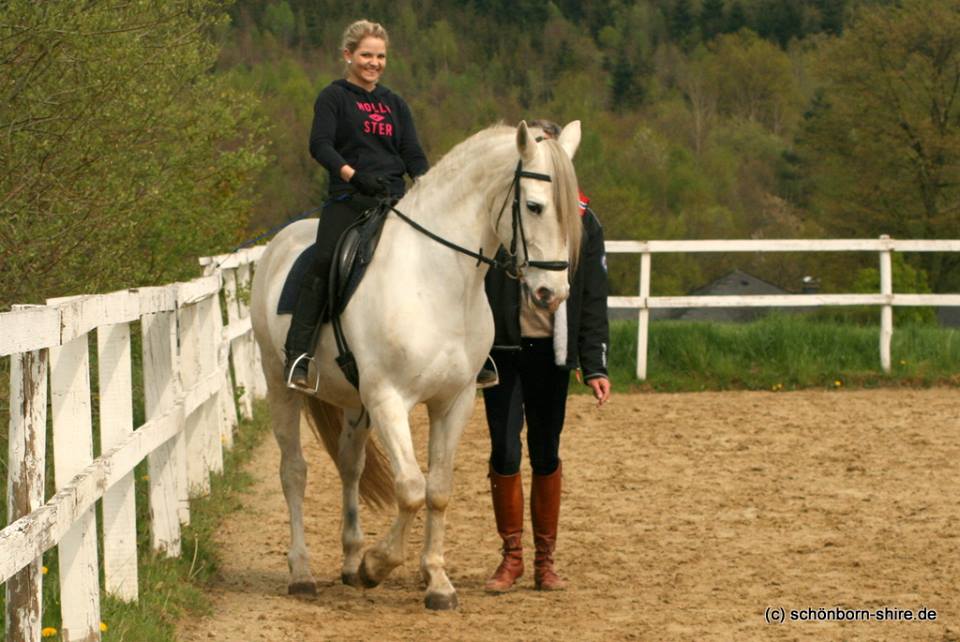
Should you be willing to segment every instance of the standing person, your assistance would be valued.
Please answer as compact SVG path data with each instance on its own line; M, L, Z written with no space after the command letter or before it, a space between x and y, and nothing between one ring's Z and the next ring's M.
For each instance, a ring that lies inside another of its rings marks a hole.
M533 474L530 503L535 546L534 577L537 590L559 590L566 585L553 568L563 476L558 443L564 422L570 369L581 368L584 383L592 389L599 406L609 399L611 387L607 372L609 336L607 313L608 288L602 227L581 191L581 218L584 230L580 263L572 278L569 297L554 314L525 302L519 282L508 277L502 270L491 270L486 277L486 290L495 320L495 341L491 354L498 366L500 383L483 389L491 446L489 474L497 530L503 540L502 561L485 585L487 592L500 593L509 590L523 573L521 538L524 520L523 492L520 471L521 447L520 434L526 418L528 451ZM530 126L542 129L543 138L554 139L560 134L560 126L549 121L532 121Z
M359 20L346 27L341 46L345 69L345 78L334 81L321 91L316 101L310 139L310 154L330 173L329 198L321 213L318 226L316 259L301 285L285 345L287 364L284 373L291 388L306 388L308 384L308 366L313 336L327 298L328 276L336 244L344 231L362 212L377 205L382 197L401 197L405 191L405 173L414 179L428 171L429 164L419 142L410 109L403 99L379 83L387 63L388 34L382 25L365 20Z

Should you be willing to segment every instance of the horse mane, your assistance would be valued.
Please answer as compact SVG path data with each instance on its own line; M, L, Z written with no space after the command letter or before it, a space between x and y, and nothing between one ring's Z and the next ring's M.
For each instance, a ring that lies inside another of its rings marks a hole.
M518 158L516 146L516 128L499 123L480 131L454 146L424 175L418 179L409 193L412 197L417 192L441 185L466 192L488 183L491 174L502 178L491 183L486 196L492 206L499 208L508 196ZM579 190L573 162L557 141L545 138L539 144L545 153L550 166L547 172L552 176L553 199L557 215L568 240L571 280L579 260L581 246L582 226L579 214Z

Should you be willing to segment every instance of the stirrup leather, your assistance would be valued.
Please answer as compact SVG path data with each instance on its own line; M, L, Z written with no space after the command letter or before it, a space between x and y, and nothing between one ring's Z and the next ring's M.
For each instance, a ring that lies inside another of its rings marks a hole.
M305 359L307 360L308 374L308 380L309 378L309 363L314 361L313 357L306 353L302 353L289 365L286 382L286 386L291 389L299 391L317 393L319 389L319 372L316 377L313 388L295 385L293 382L293 374L300 361Z

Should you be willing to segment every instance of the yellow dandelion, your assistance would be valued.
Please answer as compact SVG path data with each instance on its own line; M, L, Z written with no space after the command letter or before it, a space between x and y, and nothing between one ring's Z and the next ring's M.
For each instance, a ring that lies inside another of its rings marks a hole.
M44 575L48 574L49 569L45 566L42 566L41 569L41 573Z
M149 475L147 474L145 474L141 477L142 481L149 481Z
M900 360L900 365L902 365L902 366L907 364L907 361L905 360Z
M46 627L42 629L41 634L43 638L47 638L54 637L57 633L57 629L53 627Z
M841 387L842 387L843 383L841 380L835 380L834 382L834 386L838 388Z
M108 625L105 623L104 622L100 622L100 631L102 632L106 632L108 629Z

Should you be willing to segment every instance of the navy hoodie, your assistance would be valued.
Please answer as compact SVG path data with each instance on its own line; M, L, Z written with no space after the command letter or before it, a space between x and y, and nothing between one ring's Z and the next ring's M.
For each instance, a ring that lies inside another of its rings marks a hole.
M429 164L419 142L410 110L405 101L385 87L379 85L371 92L340 78L322 90L316 101L310 139L310 154L330 172L330 196L354 192L355 188L340 177L340 168L347 163L357 171L386 177L391 195L400 196L405 192L404 173L416 178L428 170Z

